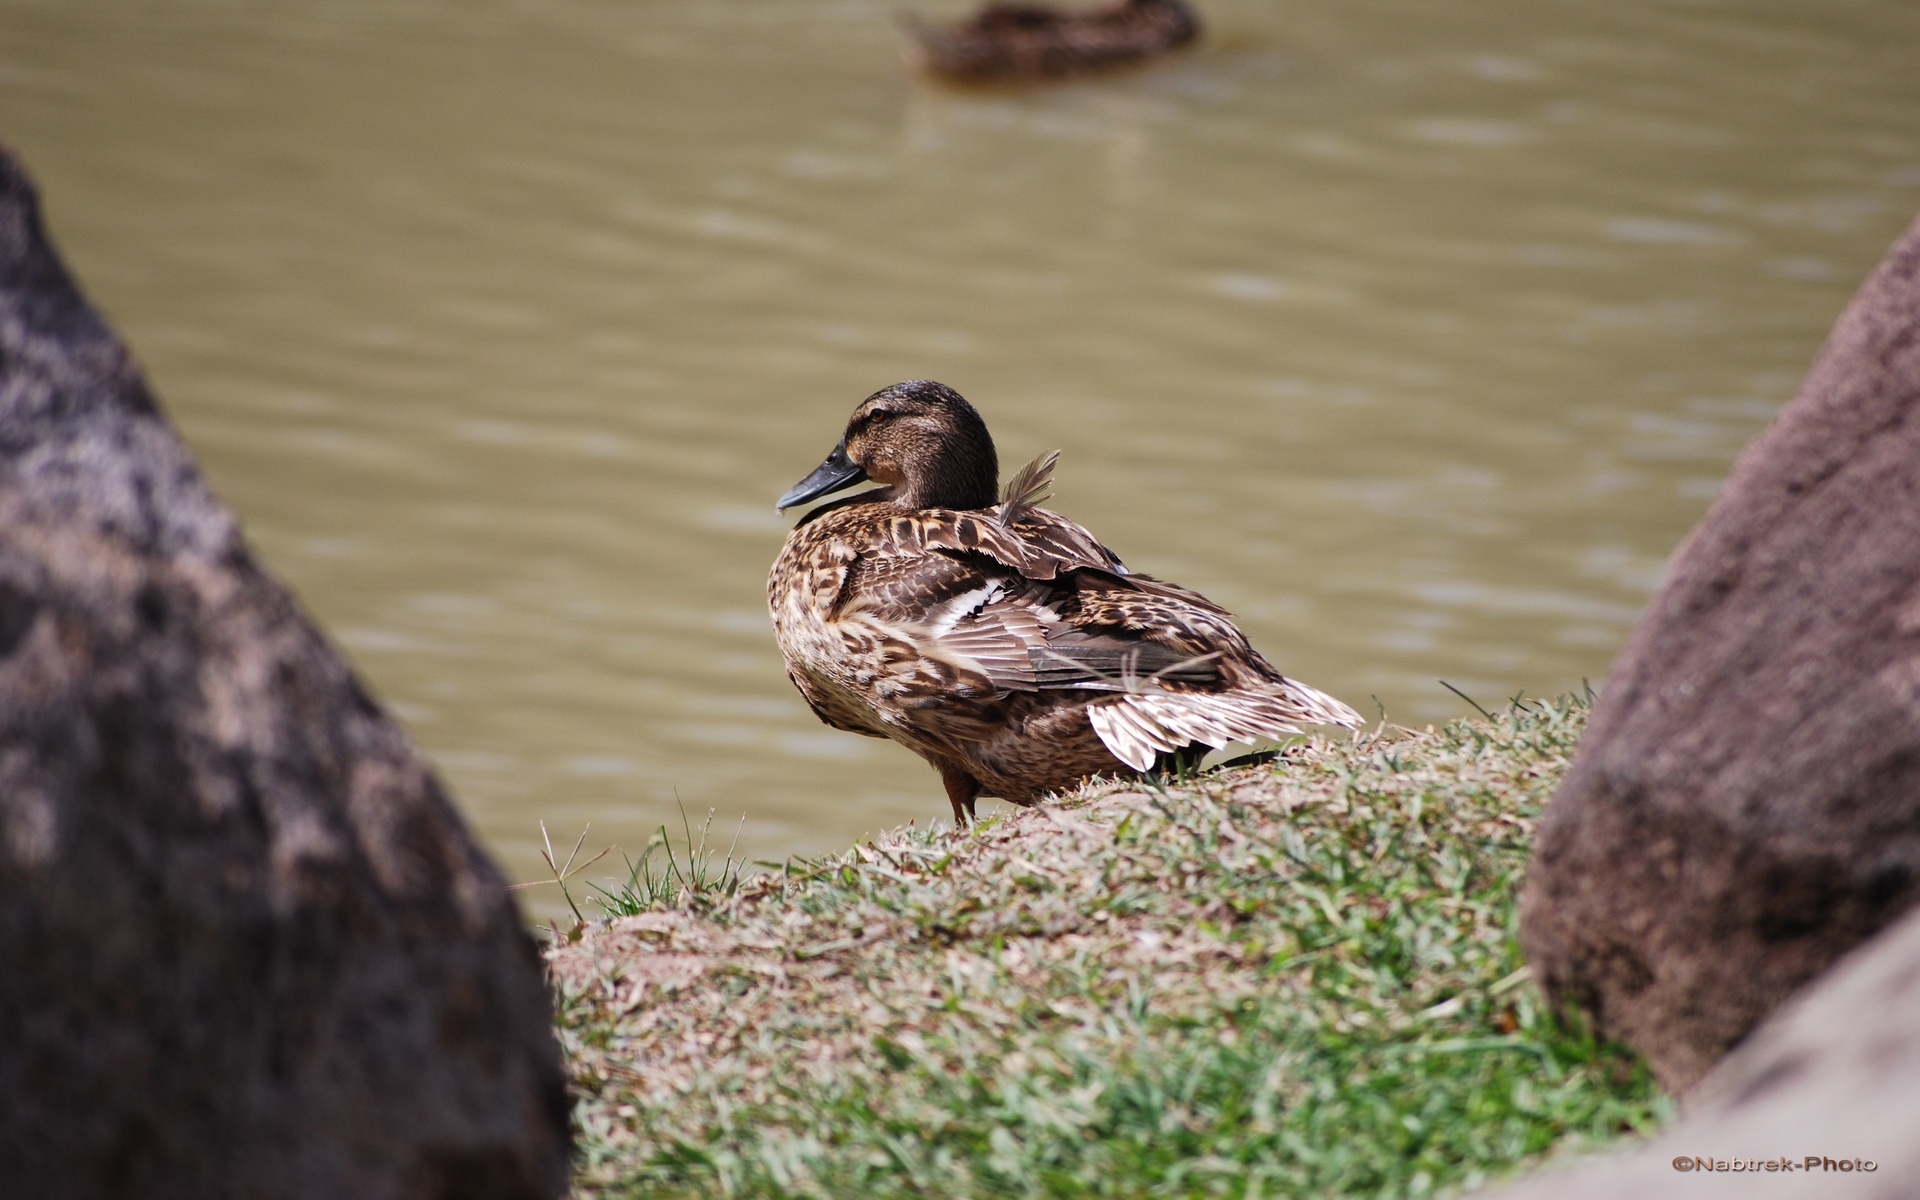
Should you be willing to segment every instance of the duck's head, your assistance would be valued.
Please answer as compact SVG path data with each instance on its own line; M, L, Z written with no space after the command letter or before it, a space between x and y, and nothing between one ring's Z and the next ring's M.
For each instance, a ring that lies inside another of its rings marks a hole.
M868 479L885 486L874 496L906 509L938 508L979 509L995 504L998 484L997 454L985 424L971 404L951 388L929 380L900 382L873 394L855 409L842 438L823 463L776 502L781 511Z

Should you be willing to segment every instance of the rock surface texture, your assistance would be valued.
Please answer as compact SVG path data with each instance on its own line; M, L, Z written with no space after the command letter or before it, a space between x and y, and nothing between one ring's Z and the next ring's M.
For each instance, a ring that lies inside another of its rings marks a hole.
M1702 1196L1911 1200L1920 1194L1920 1041L1920 914L1912 914L1850 955L1812 987L1797 995L1699 1083L1691 1095L1685 1121L1644 1149L1561 1172L1550 1170L1498 1195L1500 1200L1696 1200Z
M1678 550L1662 588L1613 667L1569 776L1544 814L1522 907L1522 943L1548 996L1578 1003L1604 1031L1644 1052L1668 1090L1685 1090L1790 993L1913 905L1920 890L1920 222L1895 245L1847 308L1797 396L1743 453L1711 511Z
M121 344L79 294L41 231L33 188L15 159L0 150L0 1194L23 1197L512 1199L560 1196L566 1188L566 1094L538 961L496 871L475 844L423 760L286 593L251 559L232 516L211 494Z

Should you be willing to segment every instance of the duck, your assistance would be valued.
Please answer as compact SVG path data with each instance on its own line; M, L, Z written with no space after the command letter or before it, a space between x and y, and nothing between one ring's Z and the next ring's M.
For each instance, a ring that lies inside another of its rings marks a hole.
M909 13L901 19L910 38L908 56L922 71L954 81L1031 81L1057 79L1158 56L1195 40L1201 28L1196 13L1181 0L1122 0L1097 9L1065 12L1042 6L1013 3L990 3L969 21L937 26Z
M768 605L788 676L813 712L830 727L897 742L924 758L940 775L957 830L972 824L981 795L1026 807L1097 777L1127 778L1194 764L1208 751L1233 743L1285 739L1314 724L1359 728L1361 717L1344 702L1283 675L1257 652L1226 610L1192 590L1131 570L1087 529L1044 507L1060 452L1041 454L999 488L997 449L980 414L960 393L936 381L911 379L879 390L858 405L826 460L776 501L779 512L871 482L875 488L832 498L805 513L790 532L768 575Z

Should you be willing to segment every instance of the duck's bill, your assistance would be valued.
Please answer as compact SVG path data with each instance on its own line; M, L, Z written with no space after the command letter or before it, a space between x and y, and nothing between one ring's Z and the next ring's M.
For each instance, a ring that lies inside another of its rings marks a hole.
M844 438L819 467L781 496L776 503L777 510L784 510L849 486L870 480L865 470L848 458Z

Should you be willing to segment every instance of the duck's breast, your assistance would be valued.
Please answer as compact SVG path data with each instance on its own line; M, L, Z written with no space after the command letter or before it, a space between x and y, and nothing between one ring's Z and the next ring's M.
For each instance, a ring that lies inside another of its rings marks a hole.
M799 664L816 663L836 656L836 638L829 628L850 570L858 555L858 548L821 521L800 526L790 534L768 577L768 604L777 639L790 670Z

